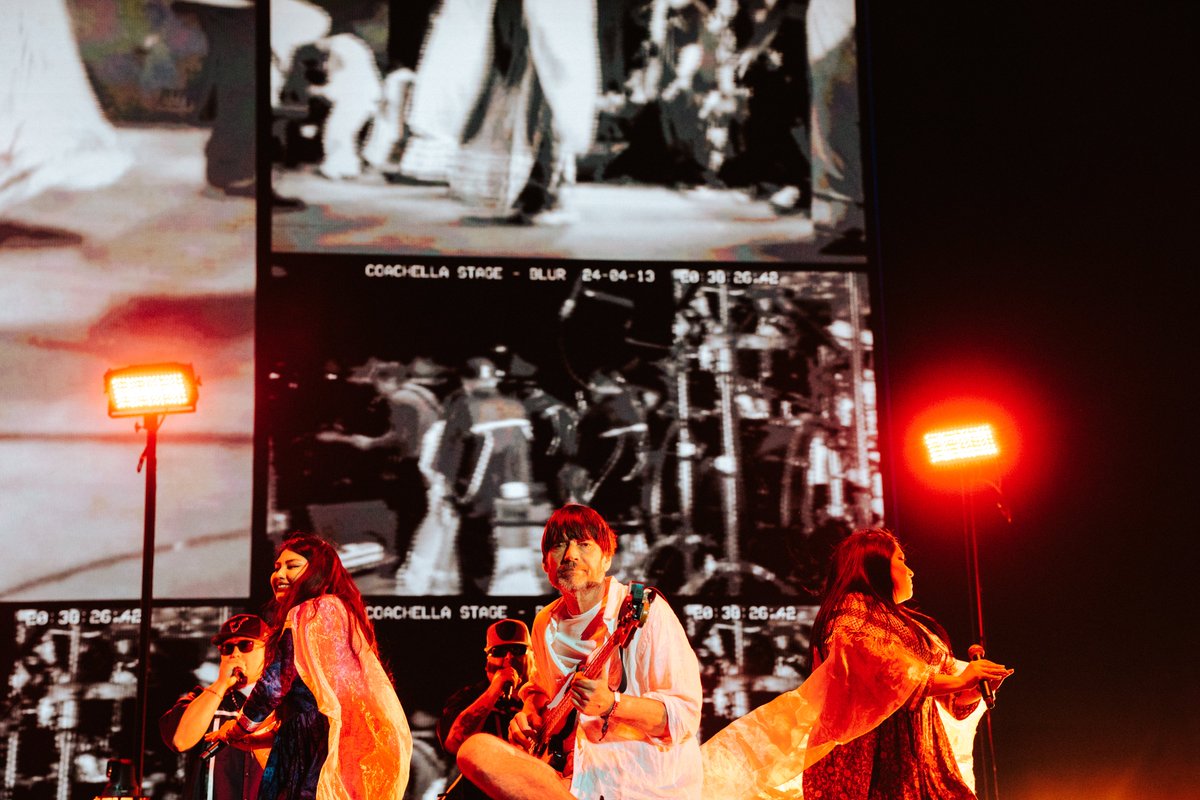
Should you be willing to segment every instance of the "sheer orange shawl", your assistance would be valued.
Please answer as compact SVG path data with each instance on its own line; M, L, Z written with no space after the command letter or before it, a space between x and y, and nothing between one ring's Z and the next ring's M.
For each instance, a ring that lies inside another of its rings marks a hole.
M297 672L315 696L321 713L329 719L329 752L319 778L316 795L317 800L401 800L407 785L412 748L412 737L407 720L390 679L372 648L356 626L351 640L351 618L340 598L326 595L301 604L290 611L286 623L293 631Z
M800 797L800 774L838 745L868 732L907 703L919 701L934 673L940 671L949 653L921 654L896 634L896 626L903 624L889 612L869 607L860 595L850 595L829 639L829 655L801 686L778 697L730 724L702 746L705 774L704 795L707 800L758 800Z

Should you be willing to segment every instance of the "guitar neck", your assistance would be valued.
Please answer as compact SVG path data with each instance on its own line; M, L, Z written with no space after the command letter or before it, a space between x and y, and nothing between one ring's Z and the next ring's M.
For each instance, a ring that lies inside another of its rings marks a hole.
M602 673L604 665L617 645L618 637L615 633L604 641L600 647L595 650L577 673L589 679L594 679ZM564 695L554 707L547 711L544 717L543 730L548 732L556 730L562 720L571 711L573 707L568 697ZM571 681L573 676L567 676L566 681Z

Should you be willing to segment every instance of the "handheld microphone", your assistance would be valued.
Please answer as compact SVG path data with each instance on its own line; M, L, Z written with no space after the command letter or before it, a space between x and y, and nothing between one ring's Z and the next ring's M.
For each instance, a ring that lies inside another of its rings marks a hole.
M227 746L228 742L220 740L214 740L204 749L199 756L200 760L208 760ZM243 669L239 667L234 667L233 672L233 676L237 679L234 686L244 686L247 682L247 677Z
M995 697L994 692L988 681L984 680L980 680L978 686L979 690L988 709L994 708L995 702ZM983 647L978 644L973 644L968 649L968 653L970 660L975 661L981 660L984 656L985 652Z
M207 760L226 747L228 743L222 740L217 740L210 743L201 753L199 757L201 761Z

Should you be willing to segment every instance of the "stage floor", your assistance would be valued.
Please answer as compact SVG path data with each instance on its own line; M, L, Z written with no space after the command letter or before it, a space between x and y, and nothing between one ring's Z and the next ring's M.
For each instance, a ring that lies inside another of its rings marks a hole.
M765 199L754 199L742 190L701 188L676 189L644 184L579 184L563 190L563 213L549 224L513 225L488 218L450 197L445 185L409 185L388 183L381 175L368 173L358 179L328 180L310 168L282 171L274 180L278 194L303 200L307 209L272 214L272 247L274 251L379 254L493 256L603 260L708 262L712 261L827 264L865 262L865 256L821 254L833 237L819 234L805 213L777 213Z
M154 589L159 597L244 596L248 588L253 402L254 201L208 190L204 181L206 129L185 127L118 128L119 140L135 159L131 169L112 185L89 191L48 191L0 215L0 420L0 527L17 543L0 562L0 600L134 598L139 595L145 476L135 471L146 436L134 434L135 419L108 419L102 379L107 368L175 359L193 363L203 383L197 413L171 417L162 428L160 444L157 539L161 547Z

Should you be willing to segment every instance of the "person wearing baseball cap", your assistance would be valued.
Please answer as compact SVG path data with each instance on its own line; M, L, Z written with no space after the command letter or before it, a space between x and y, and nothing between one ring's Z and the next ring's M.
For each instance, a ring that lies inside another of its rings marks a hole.
M506 618L493 623L487 630L485 640L485 678L461 689L448 699L437 727L438 738L447 753L455 755L466 738L476 733L487 732L506 739L510 721L521 705L518 693L528 680L532 661L530 633L525 623L519 620ZM487 797L476 787L461 776L447 795L455 800L471 800Z
M208 759L200 759L205 747L202 736L236 715L244 703L250 689L262 675L268 626L263 619L251 614L236 614L225 621L210 641L220 656L217 678L208 685L198 685L178 699L174 706L159 719L160 731L165 743L174 751L188 754L188 800L238 800L256 797L262 774L261 757L264 761L270 738L259 741L267 748L250 752L236 748L224 748Z

